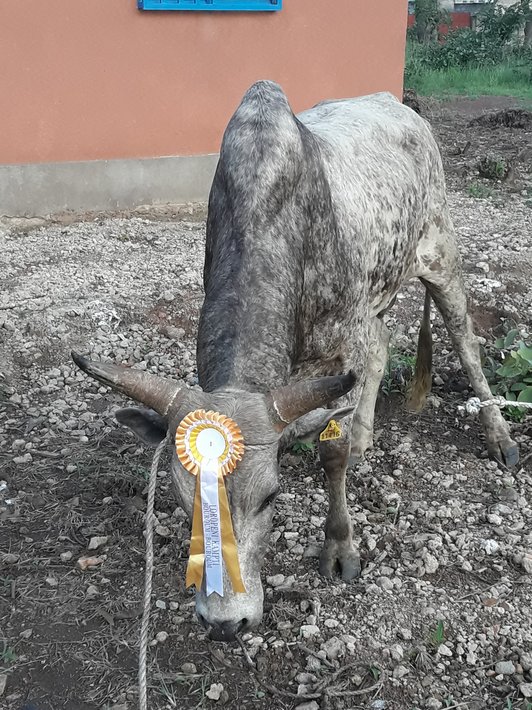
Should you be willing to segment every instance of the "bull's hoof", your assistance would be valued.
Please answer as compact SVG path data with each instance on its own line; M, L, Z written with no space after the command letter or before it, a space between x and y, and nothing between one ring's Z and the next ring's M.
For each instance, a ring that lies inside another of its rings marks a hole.
M360 559L357 550L353 547L352 543L340 542L330 539L326 539L325 543L320 555L319 564L319 571L321 575L328 578L332 578L337 569L340 573L342 580L348 582L359 577L361 570Z
M367 427L359 421L355 419L352 430L350 455L348 465L352 467L364 460L366 452L373 448L373 427L369 428Z
M365 460L365 455L369 448L362 449L357 447L356 449L352 447L348 461L348 468L355 468L359 464Z
M502 463L508 468L513 468L519 463L519 447L514 441L509 438L507 438L502 441L494 442L488 445L488 453L490 457Z

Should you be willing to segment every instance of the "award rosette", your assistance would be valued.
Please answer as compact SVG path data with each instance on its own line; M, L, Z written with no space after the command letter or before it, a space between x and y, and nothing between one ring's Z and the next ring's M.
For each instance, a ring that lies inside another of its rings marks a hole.
M205 569L206 596L215 592L223 597L223 564L224 560L234 592L245 593L245 588L242 581L229 504L224 481L224 477L234 471L244 452L243 437L237 424L228 417L212 411L196 410L185 417L177 428L175 441L178 458L184 467L197 478L194 503L189 561L186 576L186 587L194 585L198 591L201 587Z

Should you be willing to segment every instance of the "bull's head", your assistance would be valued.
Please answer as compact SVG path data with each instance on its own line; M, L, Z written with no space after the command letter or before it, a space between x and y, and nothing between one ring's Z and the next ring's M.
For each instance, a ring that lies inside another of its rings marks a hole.
M224 597L214 593L207 597L203 588L196 593L196 610L201 623L210 630L211 637L220 640L233 640L237 632L257 625L262 618L263 594L260 573L272 526L273 504L279 491L278 461L281 449L293 438L307 439L318 434L332 418L341 418L352 412L352 408L337 410L322 408L345 394L354 386L354 376L350 374L299 382L272 391L267 395L235 389L224 388L211 393L181 387L174 381L129 368L88 360L72 352L75 363L86 373L106 385L149 407L149 409L128 408L116 411L117 421L129 427L145 444L157 445L171 430L173 435L181 420L189 413L197 409L214 410L231 418L239 425L245 442L245 453L235 472L227 478L227 488L242 577L247 593L235 594L224 570ZM172 476L180 505L192 520L195 479L181 464L174 449L171 466Z

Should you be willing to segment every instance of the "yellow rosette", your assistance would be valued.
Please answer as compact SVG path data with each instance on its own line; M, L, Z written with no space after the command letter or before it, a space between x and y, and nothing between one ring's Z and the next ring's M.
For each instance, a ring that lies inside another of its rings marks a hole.
M190 553L186 576L186 586L195 585L198 591L201 587L205 569L207 596L214 592L223 597L223 575L222 556L227 569L234 592L245 593L240 571L236 542L234 535L229 504L224 481L224 477L234 471L244 452L243 437L237 424L228 417L212 411L197 410L188 414L181 422L176 431L175 443L179 460L186 469L197 478L194 504Z

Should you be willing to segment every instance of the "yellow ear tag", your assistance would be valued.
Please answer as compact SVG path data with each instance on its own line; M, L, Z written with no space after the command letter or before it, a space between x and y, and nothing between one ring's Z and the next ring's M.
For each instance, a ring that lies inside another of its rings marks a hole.
M197 590L201 589L204 573L207 597L214 592L223 597L223 558L234 592L244 593L245 589L240 572L237 548L232 525L231 515L224 478L232 472L244 454L244 444L240 429L234 421L214 411L197 410L188 414L181 422L176 431L176 449L180 463L197 478L193 514L190 550L186 578L186 586L195 585Z
M326 428L322 432L319 437L320 441L325 441L338 439L341 437L342 433L341 429L339 425L335 420L331 419L328 424Z

